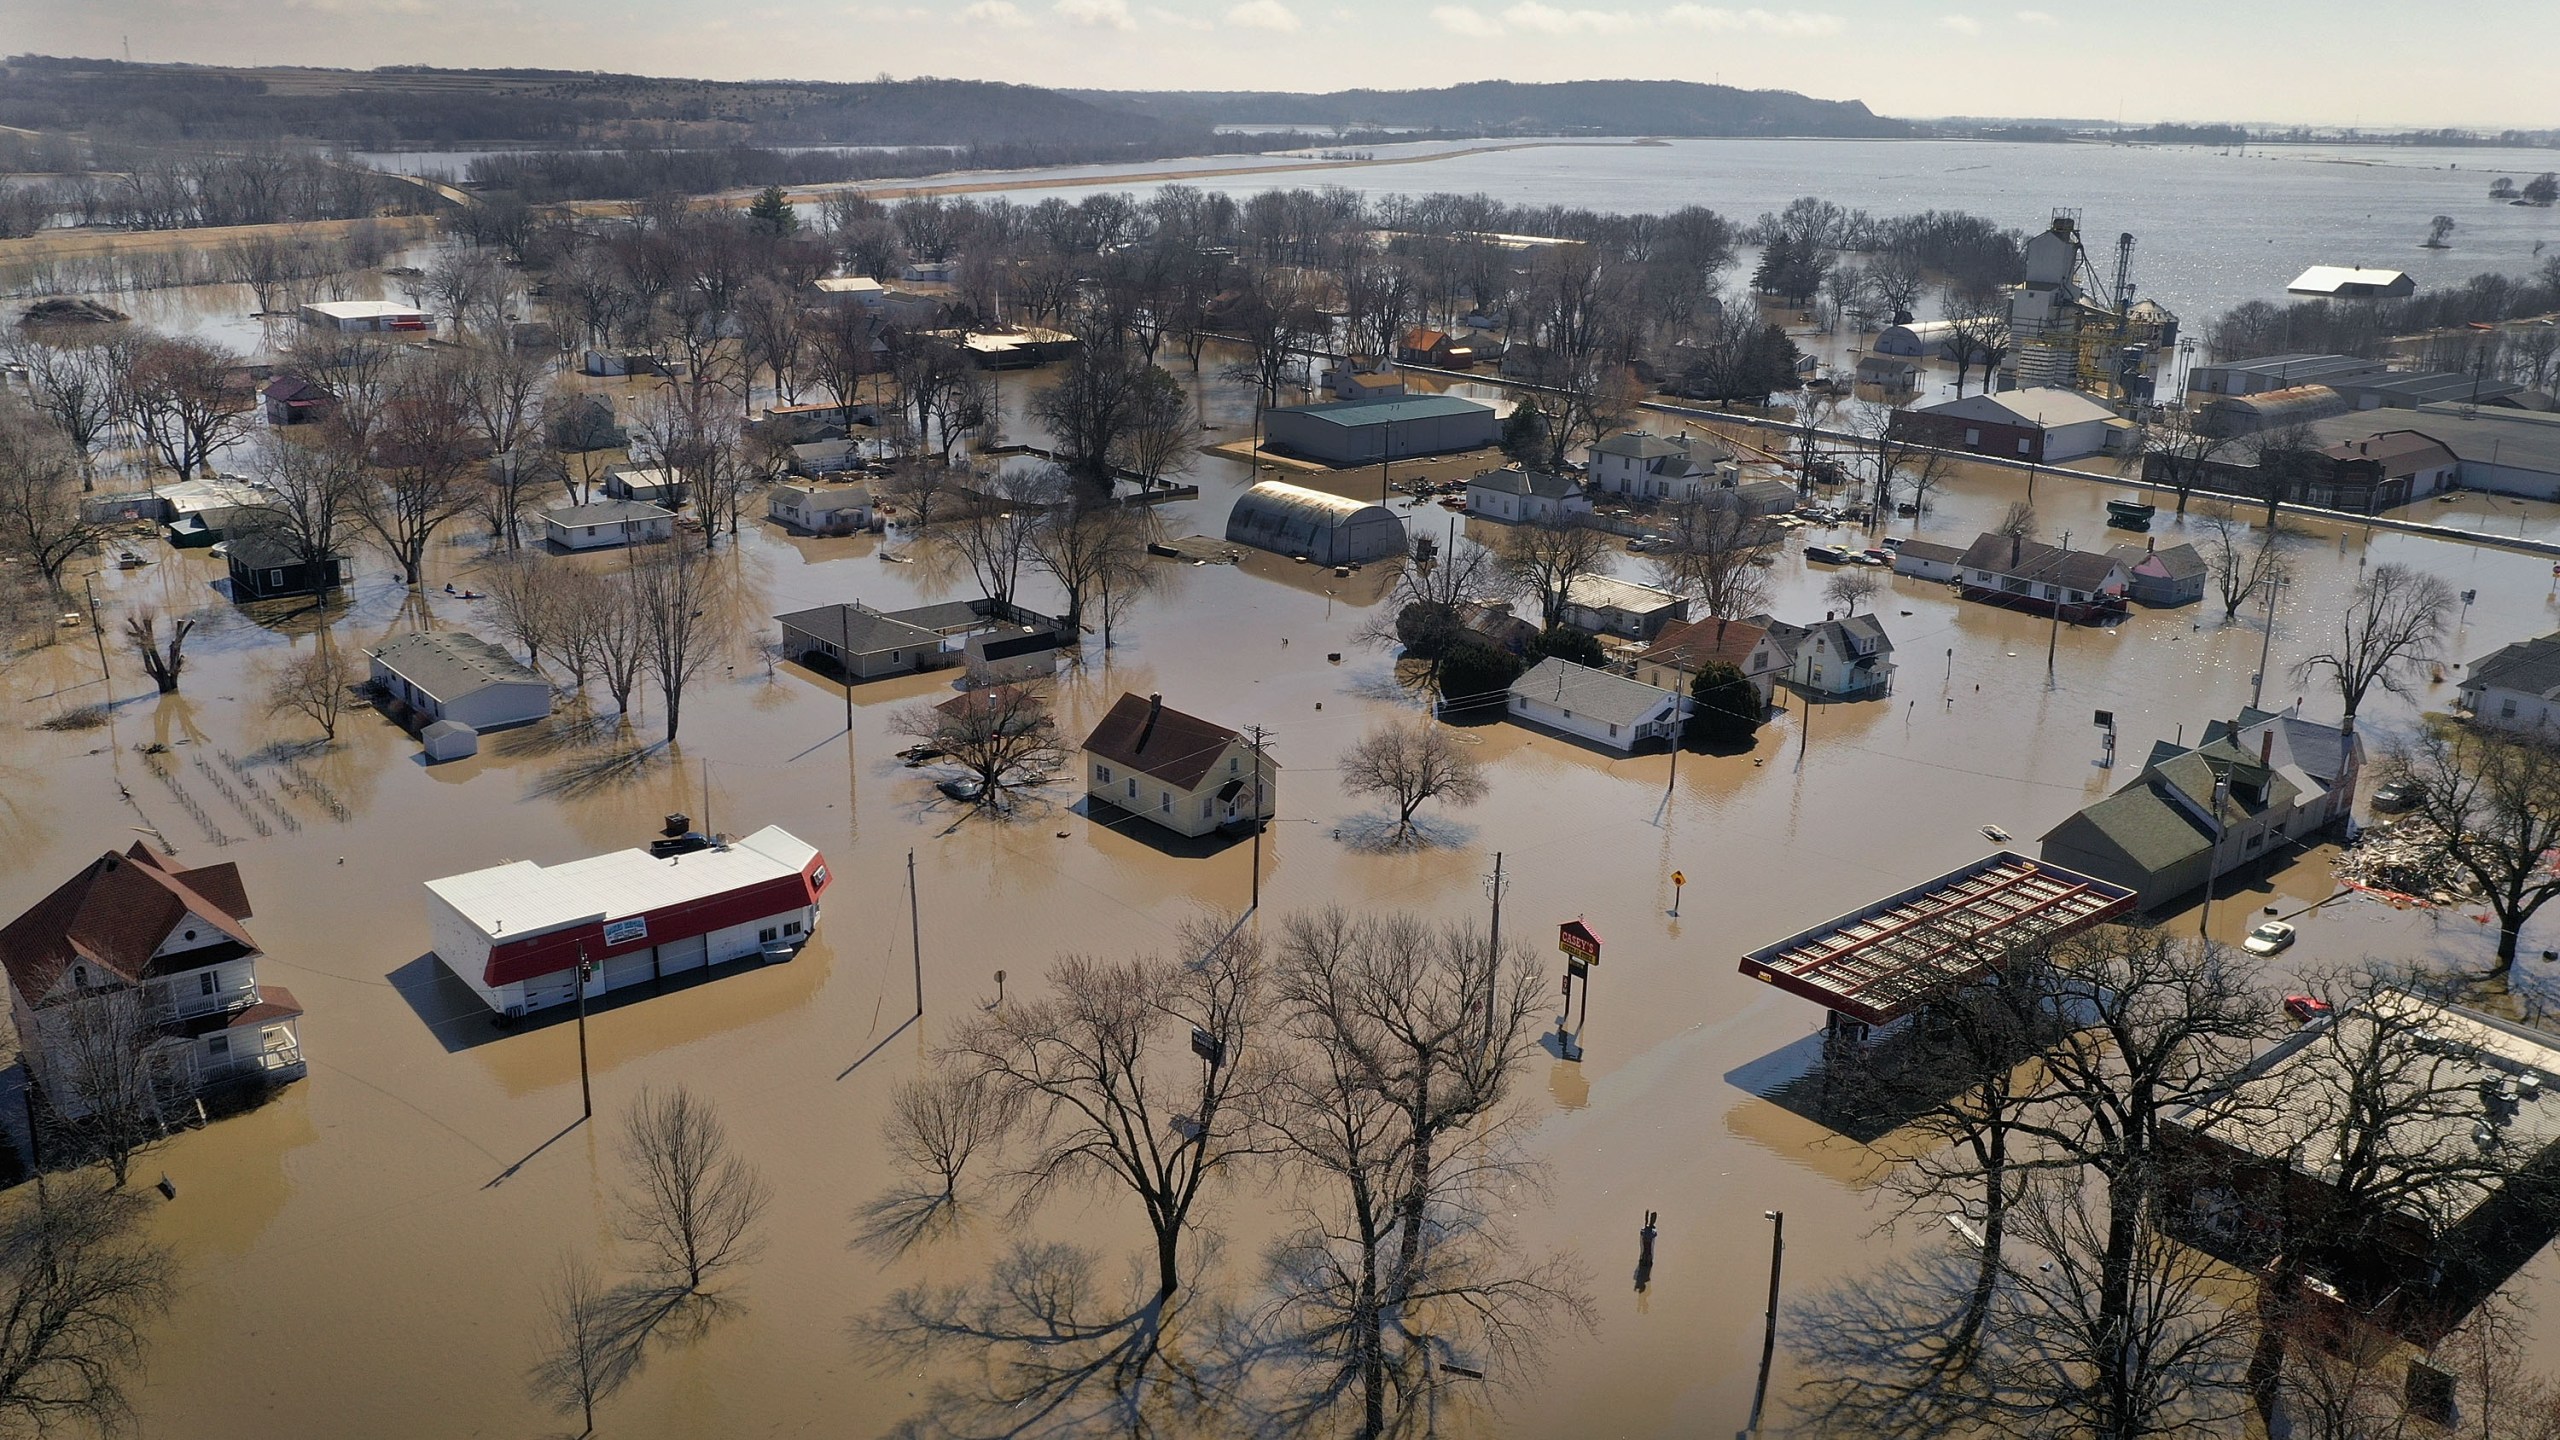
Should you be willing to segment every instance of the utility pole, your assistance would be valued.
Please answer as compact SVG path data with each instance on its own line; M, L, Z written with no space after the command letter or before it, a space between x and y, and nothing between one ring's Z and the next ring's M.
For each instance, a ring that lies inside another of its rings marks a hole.
M2215 830L2209 851L2208 873L2200 913L2199 936L2208 938L2211 905L2218 866L2219 850L2225 801L2229 791L2229 776L2227 772L2216 777L2213 793L2213 806Z
M2057 688L2058 684L2056 669L2061 603L2059 584L2051 587L2056 592L2052 602L2053 610L2048 649L2048 690ZM2061 533L2061 548L2067 555L2071 533L2066 530Z
M702 759L701 766L703 809L704 815L702 833L716 838L717 833L712 824L712 807L708 756Z
M1796 768L1800 772L1804 766L1809 745L1810 725L1813 712L1813 698L1810 692L1802 693L1803 711L1801 719L1799 756Z
M1773 1222L1770 1278L1765 1323L1763 1348L1749 1423L1744 1435L1756 1436L1759 1430L1773 1355L1778 1312L1783 1245L1783 1211L1765 1211L1763 1217Z
M1493 872L1486 883L1491 904L1489 947L1484 1001L1485 1013L1485 1048L1490 1051L1494 1043L1495 1009L1498 1002L1501 968L1500 924L1502 898L1507 883L1503 874L1503 853L1495 851Z
M103 624L94 595L93 583L91 577L83 575L84 593L88 602L89 618L102 670L102 682L112 683L112 674L103 640Z
M2268 591L2267 614L2260 661L2253 683L2251 709L2259 709L2265 675L2270 656L2271 642L2278 592L2287 582L2279 577L2270 577L2260 582Z
M1262 837L1265 822L1262 813L1264 796L1263 779L1263 729L1258 724L1251 729L1252 754L1255 767L1251 809L1252 837L1251 863L1252 867L1250 913L1258 913L1259 901Z
M586 1023L587 1014L586 993L592 970L592 963L588 958L585 948L581 943L576 976L578 1039L582 1102L582 1119L591 1119L593 1114Z
M914 971L916 1015L920 1018L924 1012L924 997L921 961L920 920L916 883L915 855L911 848L907 860L907 865L911 923L911 949L914 959Z

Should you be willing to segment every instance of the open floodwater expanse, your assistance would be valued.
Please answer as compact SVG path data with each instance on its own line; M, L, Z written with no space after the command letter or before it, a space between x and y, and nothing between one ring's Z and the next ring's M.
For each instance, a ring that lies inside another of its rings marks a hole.
M367 709L350 712L332 749L301 755L305 724L264 714L265 679L325 629L348 653L424 627L496 631L466 590L488 553L465 525L436 545L420 592L365 553L342 603L233 607L203 551L94 577L106 614L138 601L197 618L181 694L160 698L110 636L108 677L85 627L10 659L0 684L0 914L16 914L97 854L156 832L182 864L239 863L268 980L296 991L310 1076L262 1109L178 1136L139 1167L176 1185L154 1225L182 1259L182 1298L157 1334L139 1401L149 1435L538 1436L563 1428L525 1396L546 1279L564 1254L613 1267L614 1126L643 1084L681 1082L711 1101L774 1193L763 1253L728 1285L734 1306L696 1342L659 1351L598 1418L617 1437L890 1435L971 1355L893 1366L854 1327L901 1287L978 1280L1023 1231L1097 1247L1106 1282L1145 1246L1132 1203L1113 1192L1062 1195L1027 1226L982 1212L954 1237L892 1259L853 1245L857 1210L893 1181L878 1140L889 1094L957 1024L996 998L1040 994L1051 958L1169 950L1186 919L1246 905L1248 847L1182 854L1086 813L1072 784L1009 818L965 814L897 758L899 710L948 695L953 671L857 686L848 732L843 688L768 657L773 613L851 599L886 608L973 593L965 576L877 559L878 538L799 539L754 521L713 553L729 642L687 693L680 744L662 747L654 691L622 737L548 725L490 735L478 757L428 768L407 736ZM1805 1116L1794 1100L1819 1061L1820 1011L1736 973L1740 953L1983 854L1993 824L2019 847L2121 781L2147 749L2245 704L2263 635L2258 607L2225 624L2213 602L2083 630L1957 600L1941 585L1895 576L1874 603L1898 649L1891 695L1774 718L1749 755L1616 758L1500 722L1463 728L1491 769L1484 803L1430 814L1432 845L1386 853L1356 843L1378 817L1331 768L1371 724L1416 715L1386 653L1357 642L1385 586L1252 554L1238 567L1161 563L1163 586L1056 683L1062 729L1078 738L1123 691L1271 735L1280 817L1265 838L1261 926L1320 905L1480 917L1496 851L1509 881L1503 924L1547 955L1546 928L1580 915L1607 938L1579 1063L1541 1056L1520 1082L1547 1190L1517 1197L1522 1247L1579 1256L1596 1323L1554 1333L1543 1373L1451 1382L1440 1425L1447 1434L1687 1436L1740 1428L1758 1356L1769 1208L1787 1211L1790 1308L1940 1235L1927 1218L1885 1235L1873 1179L1895 1139L1864 1146ZM2093 234L2140 233L2146 289L2191 317L2275 291L2310 260L2521 269L2552 217L2479 200L2498 152L2457 151L2458 175L2408 151L2238 157L2086 147L1686 141L1673 146L1530 150L1305 177L1381 190L1485 189L1508 199L1646 209L1701 202L1744 218L1806 192L1878 211L1961 206L2032 227L2056 204L2082 206ZM794 961L601 1005L587 1026L597 1117L581 1126L577 1031L564 1017L501 1032L430 955L422 881L519 857L552 863L644 842L672 810L732 834L778 823L825 851L837 879L812 942ZM2473 591L2454 658L2554 630L2560 607L2547 557L2391 532L2305 522L2276 628L2267 700L2334 722L2338 701L2288 677L2366 564L2400 560ZM2338 898L2320 850L2216 905L2214 933L2234 941L2271 905L2297 916L2302 942L2264 965L2274 980L2373 955L2483 968L2492 939L2473 919ZM2103 480L1972 469L1889 532L1963 543L2033 489L2045 536L2105 543ZM1225 1253L1203 1286L1242 1303L1282 1195L1250 1170L1210 1192ZM208 287L122 298L143 321L257 343L244 290ZM1199 498L1163 509L1171 532L1219 534L1250 467L1203 454ZM1215 379L1197 384L1206 444L1250 436L1250 399ZM2453 696L2443 682L2409 700L2375 695L2361 721L2377 747ZM1776 567L1780 616L1818 617L1824 578L1790 547ZM2552 532L2556 508L2465 496L2460 524ZM916 1024L905 881L910 851L919 877L924 1015ZM2413 243L2440 210L2480 227L2434 258ZM2528 958L2514 982L2530 1004L2560 999L2560 972ZM2549 1313L2560 1269L2546 1253L2512 1287ZM1631 1286L1644 1213L1661 1215L1650 1289ZM1034 378L1004 377L1008 440L1034 439L1019 407ZM2125 768L2101 769L2098 709L2115 711ZM1284 479L1374 496L1375 470ZM42 721L102 701L109 726L57 732ZM1782 1425L1794 1365L1782 1339L1771 1401ZM1738 156L1721 187L1681 156ZM2525 955L2560 944L2559 918L2528 930Z
M157 1339L143 1402L153 1434L536 1435L550 1424L523 1395L545 1274L564 1252L611 1262L612 1121L643 1083L681 1081L714 1101L775 1192L764 1255L736 1277L736 1308L697 1343L661 1354L605 1410L613 1435L884 1434L912 1415L936 1370L886 1368L849 1326L902 1285L980 1277L1015 1229L998 1215L895 1261L851 1247L855 1209L889 1184L877 1140L886 1095L954 1025L996 996L1037 993L1048 958L1166 948L1186 917L1245 905L1247 849L1183 856L1085 815L1069 788L1009 819L962 815L894 755L893 714L948 691L948 672L857 687L850 735L841 688L764 656L773 612L851 598L886 607L960 591L926 564L882 564L874 538L800 540L755 524L715 562L736 596L734 641L688 694L681 744L604 764L620 747L540 727L493 735L478 758L426 768L405 735L366 711L291 776L269 748L304 733L261 714L262 677L324 624L349 648L428 626L490 629L476 605L443 594L485 561L476 536L439 544L423 594L364 563L347 602L324 613L230 606L201 551L97 578L109 609L140 599L201 618L181 694L160 699L118 653L107 683L85 630L8 666L9 734L0 768L1 909L20 909L88 858L156 829L184 863L239 862L272 979L303 999L310 1077L261 1110L182 1135L143 1164L178 1187L156 1223L185 1260L185 1296ZM1459 1393L1443 1415L1452 1433L1684 1435L1740 1424L1756 1359L1766 1208L1790 1214L1789 1295L1855 1280L1904 1239L1880 1238L1868 1180L1881 1157L1780 1103L1818 1058L1816 1008L1736 974L1739 952L1983 853L1985 823L2031 839L2128 772L2101 770L2093 709L2116 711L2128 758L2243 703L2262 632L2187 608L2061 634L2050 686L2045 621L1954 600L1943 586L1897 577L1879 600L1901 667L1891 696L1773 721L1750 756L1686 756L1615 758L1498 722L1465 730L1493 770L1488 800L1437 819L1432 847L1385 855L1353 844L1372 809L1345 795L1329 767L1369 724L1411 712L1385 655L1354 642L1382 587L1254 555L1239 567L1166 564L1165 588L1058 682L1064 729L1077 736L1124 690L1273 734L1281 814L1266 842L1262 924L1317 905L1480 914L1496 850L1511 881L1504 922L1525 937L1580 914L1608 939L1580 1064L1542 1058L1523 1082L1550 1191L1521 1201L1523 1243L1577 1251L1599 1305L1595 1328L1555 1335L1547 1373L1478 1414ZM580 1126L575 1027L559 1021L500 1032L429 955L421 881L518 857L556 861L643 842L670 810L734 833L779 823L824 849L838 877L814 941L795 961L600 1008L589 1025L598 1120ZM2546 559L2383 532L2309 526L2279 626L2271 700L2295 699L2281 670L2367 562L2410 560L2478 592L2457 649L2465 656L2554 627ZM2312 911L2275 974L2376 953L2476 965L2489 950L2477 924L2344 899ZM1106 1277L1143 1242L1127 1204L1104 1195L1059 1200L1031 1228L1103 1248ZM1214 1194L1230 1262L1209 1284L1240 1287L1272 1218L1268 1184L1243 1174ZM2026 476L1983 472L1944 492L1916 534L1966 538L2026 491ZM2318 853L2218 907L2215 931L2235 940L2265 903L2296 910L2333 892ZM2034 497L2049 531L2100 536L2105 483L2044 475ZM1217 531L1247 467L1204 456L1201 499L1169 509L1174 531ZM914 1026L903 874L911 850L920 874L925 1017ZM1780 560L1781 614L1819 613L1821 572ZM111 727L65 733L31 728L64 708L113 697ZM1631 1290L1637 1226L1655 1209L1663 1232L1650 1292ZM1226 439L1251 424L1243 397L1213 383L1203 409ZM227 802L245 773L297 820ZM2410 722L2412 708L2386 700L2366 720L2377 741ZM1371 494L1374 470L1314 482ZM1690 877L1680 916L1669 915L1671 870ZM2552 973L2529 964L2518 984L2547 992ZM644 742L660 725L653 701L633 721ZM2519 1283L2548 1294L2548 1256ZM135 747L169 745L165 777Z

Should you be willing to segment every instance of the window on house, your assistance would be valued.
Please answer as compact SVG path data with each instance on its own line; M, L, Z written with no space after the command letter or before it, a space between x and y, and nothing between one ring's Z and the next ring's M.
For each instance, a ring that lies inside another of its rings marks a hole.
M284 582L284 572L280 569L270 569L267 573L266 583L270 588L281 587Z
M1980 442L1980 431L1976 428L1967 428L1964 433L1964 442L1967 447L1978 446Z
M210 997L217 992L217 972L209 969L200 974L199 979L201 995Z
M1170 814L1172 810L1170 791L1160 791L1160 812Z
M1138 795L1138 782L1136 776L1131 776L1126 781L1126 794L1128 798L1135 799Z
M2019 454L2024 455L2030 453L2030 441L2022 437L2017 443L2017 450Z
M1240 757L1231 756L1229 762L1229 769L1231 775L1238 772L1240 764Z
M1204 795L1201 800L1201 806L1200 811L1202 818L1209 818L1213 813L1214 800L1212 796Z
M207 1050L209 1058L219 1060L229 1058L229 1037L225 1035L215 1035L208 1040Z
M2517 704L2512 698L2502 701L2501 712L2501 718L2513 718L2517 712Z
M1613 723L1609 725L1608 730L1610 736L1614 738L1619 734L1619 726Z
M762 927L759 933L759 943L768 943L778 940L780 932L778 927Z
M799 935L803 929L802 922L794 920L785 923L782 929L786 937Z
M1106 785L1110 784L1113 779L1112 771L1108 765L1096 764L1096 782Z

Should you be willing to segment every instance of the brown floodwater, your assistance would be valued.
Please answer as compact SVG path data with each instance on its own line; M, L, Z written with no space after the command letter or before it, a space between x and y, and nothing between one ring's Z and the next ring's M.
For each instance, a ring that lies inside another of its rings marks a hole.
M480 757L432 768L381 718L355 711L328 752L286 758L306 726L263 714L264 677L316 634L310 612L231 608L201 551L97 578L101 601L200 616L181 696L157 698L120 651L105 684L86 629L11 660L0 754L0 912L15 914L92 855L156 830L184 863L239 862L271 979L300 997L310 1076L263 1109L175 1139L139 1167L178 1186L154 1223L185 1261L185 1293L156 1335L140 1403L155 1434L519 1436L556 1428L524 1395L545 1275L564 1253L613 1265L611 1122L643 1084L685 1083L714 1102L775 1193L764 1254L735 1277L739 1308L696 1343L661 1353L603 1409L608 1434L883 1434L916 1412L933 1374L884 1368L848 1327L900 1286L978 1276L1014 1228L994 1216L894 1261L851 1246L855 1210L889 1183L877 1140L887 1094L953 1026L995 996L1036 993L1049 958L1165 949L1191 914L1245 904L1247 850L1184 856L1073 811L1068 790L1008 821L962 816L894 756L898 710L947 693L947 675L858 686L848 735L843 689L766 658L771 613L853 598L886 607L954 593L934 566L882 564L870 539L795 540L758 525L718 555L748 620L687 695L681 744L615 765L604 746L544 728L490 736ZM1787 715L1741 756L1621 759L1499 723L1467 730L1493 774L1482 805L1432 815L1432 847L1384 855L1352 844L1375 808L1346 797L1329 767L1369 725L1410 712L1387 655L1356 643L1382 586L1256 556L1240 567L1164 564L1166 586L1058 685L1065 728L1078 733L1125 690L1273 735L1281 818L1265 841L1264 921L1321 904L1477 915L1495 851L1511 881L1503 922L1544 949L1545 927L1581 915L1607 938L1579 1064L1542 1057L1519 1078L1552 1185L1518 1213L1524 1246L1578 1252L1598 1306L1593 1330L1556 1334L1544 1373L1496 1394L1490 1415L1452 1396L1452 1434L1681 1436L1741 1425L1757 1360L1769 1208L1788 1212L1790 1297L1858 1277L1915 1234L1879 1238L1871 1177L1896 1149L1856 1144L1768 1098L1812 1066L1819 1011L1735 973L1741 951L1983 853L1988 823L2023 845L2131 772L2147 748L2245 703L2262 630L2192 606L2087 630L1955 601L1943 586L1897 578L1876 598L1901 666L1891 697ZM600 1009L588 1024L598 1122L581 1126L575 1028L493 1029L429 956L421 881L514 858L556 861L642 841L669 810L732 832L780 823L827 851L839 882L798 960ZM2487 547L2311 526L2279 619L2267 699L2333 720L2337 700L2284 677L2367 562L2408 561L2475 589L2457 657L2556 628L2549 562ZM2371 954L2477 964L2490 943L2477 923L2345 899L2309 912L2274 978ZM342 647L429 625L489 628L482 607L441 593L485 561L476 540L438 544L423 594L363 559L349 601L324 617ZM2269 903L2294 911L2333 893L2318 853L2216 906L2214 931L2234 940ZM1130 1204L1102 1195L1053 1203L1034 1231L1132 1254L1141 1242ZM1963 541L2025 491L2024 476L1968 474L1915 533ZM1218 1196L1234 1294L1272 1220L1267 1183L1247 1177ZM2046 530L2102 542L2105 484L2046 476L2036 483ZM1218 534L1247 467L1204 460L1201 499L1166 510L1176 531ZM1824 577L1791 552L1775 568L1781 615L1818 616ZM914 1001L903 881L910 851L920 880L925 1019L901 1030ZM1204 443L1235 439L1251 405L1219 384L1203 399ZM1649 1209L1662 1218L1650 1290L1632 1289L1637 1229ZM112 698L110 727L33 729L61 711ZM2092 710L2116 712L2126 767L2103 770ZM2410 723L2411 704L2378 696L2364 722L2377 741ZM2532 1299L2555 1294L2547 1258L2515 1282ZM2548 997L2553 972L2528 961L2516 983ZM2526 953L2560 942L2559 919L2532 927ZM1313 482L1373 494L1374 471ZM644 740L660 726L654 694L633 719ZM1690 880L1675 918L1668 875Z

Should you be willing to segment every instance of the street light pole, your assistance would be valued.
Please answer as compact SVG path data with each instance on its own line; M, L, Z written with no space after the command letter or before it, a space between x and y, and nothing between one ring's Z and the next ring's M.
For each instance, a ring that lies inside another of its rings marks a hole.
M2260 582L2268 589L2266 625L2262 639L2261 659L2253 683L2251 709L2259 709L2266 669L2270 658L2271 642L2278 592L2287 582L2280 578L2270 577Z
M2061 605L2059 584L2049 587L2054 590L2052 621L2049 637L2048 656L2048 689L2057 688L2056 662ZM2066 529L2061 536L2063 553L2068 554L2070 534Z
M911 923L911 950L913 954L916 1016L921 1017L924 1012L924 995L921 963L920 912L917 898L915 856L912 848L907 858L907 865Z
M1769 1286L1764 1333L1764 1342L1752 1407L1746 1435L1756 1435L1759 1431L1767 1387L1772 1364L1778 1312L1783 1251L1784 1211L1772 1210L1764 1212L1764 1217L1773 1223Z

